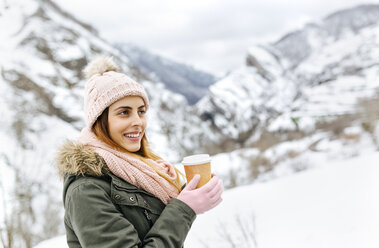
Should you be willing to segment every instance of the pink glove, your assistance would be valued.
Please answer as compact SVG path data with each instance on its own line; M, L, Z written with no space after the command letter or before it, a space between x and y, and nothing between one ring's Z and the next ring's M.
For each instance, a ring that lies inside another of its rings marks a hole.
M213 208L219 204L222 200L221 195L223 191L223 185L222 180L215 176L212 177L210 181L201 187L197 189L195 189L200 179L200 175L196 174L193 178L180 193L177 198L185 203L194 210L195 214L200 214L205 212Z

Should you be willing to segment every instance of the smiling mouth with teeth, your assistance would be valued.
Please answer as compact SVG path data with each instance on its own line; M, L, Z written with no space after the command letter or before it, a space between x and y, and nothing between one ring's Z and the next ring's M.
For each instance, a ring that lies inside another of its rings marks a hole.
M138 138L140 135L140 131L139 133L133 134L124 134L125 137L132 138Z

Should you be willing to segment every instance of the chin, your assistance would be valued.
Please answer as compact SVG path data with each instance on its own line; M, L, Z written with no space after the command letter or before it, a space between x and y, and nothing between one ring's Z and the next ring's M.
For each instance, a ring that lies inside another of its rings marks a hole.
M137 152L140 150L140 147L125 147L123 148L130 152L134 152L132 153Z

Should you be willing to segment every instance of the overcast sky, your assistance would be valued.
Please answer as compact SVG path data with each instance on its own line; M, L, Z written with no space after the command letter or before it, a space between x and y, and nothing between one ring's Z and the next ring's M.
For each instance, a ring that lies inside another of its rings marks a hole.
M252 45L262 43L267 43L275 41L288 32L301 28L305 23L317 21L338 10L363 4L372 3L379 4L379 0L366 1L362 0L158 0L53 0L65 9L72 13L79 19L92 25L99 30L102 37L112 42L130 42L156 53L194 66L201 69L221 75L240 66L244 63L247 48Z

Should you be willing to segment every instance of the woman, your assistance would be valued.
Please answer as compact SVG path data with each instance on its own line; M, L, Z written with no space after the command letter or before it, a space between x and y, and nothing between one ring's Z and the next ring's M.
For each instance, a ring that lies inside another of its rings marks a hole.
M223 190L222 181L215 176L205 185L198 189L196 187L200 177L196 175L183 189L179 171L150 150L145 132L147 123L145 115L149 108L149 100L143 87L124 74L117 72L117 65L109 58L99 58L90 63L85 70L88 80L85 87L85 104L86 126L82 131L77 142L68 142L60 148L57 158L59 171L64 180L64 189L63 198L65 210L64 220L68 245L70 247L110 248L131 247L182 247L187 234L197 214L210 210L220 203Z

